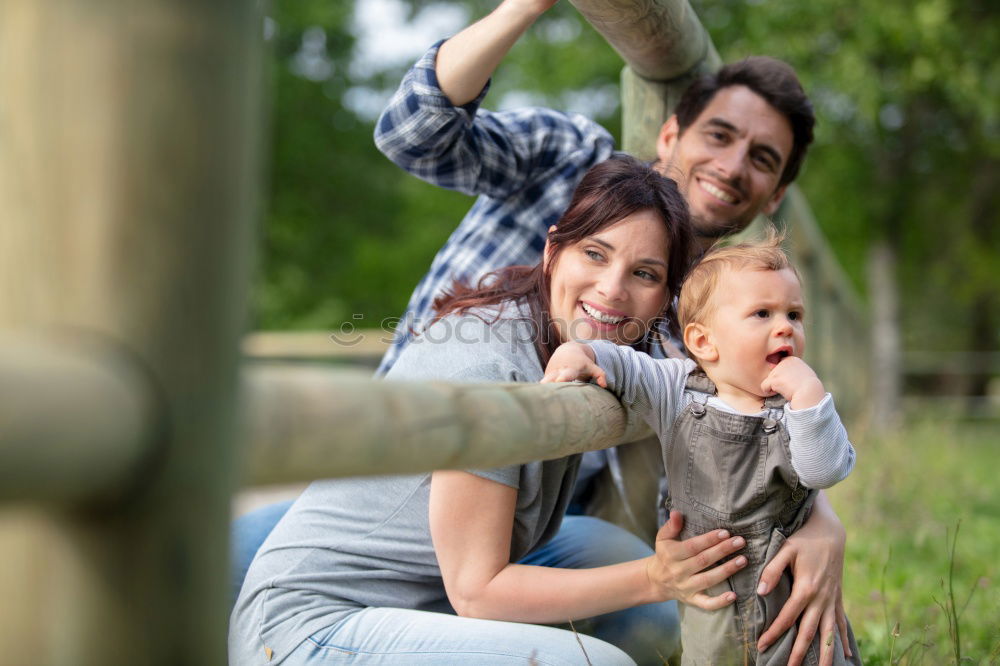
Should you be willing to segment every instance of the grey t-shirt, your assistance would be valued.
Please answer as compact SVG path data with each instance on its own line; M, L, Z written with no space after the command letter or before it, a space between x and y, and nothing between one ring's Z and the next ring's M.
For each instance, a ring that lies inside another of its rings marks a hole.
M270 534L252 564L230 619L229 664L279 664L305 638L365 607L395 607L454 613L445 592L430 536L428 517L430 473L421 475L325 480L312 483ZM385 380L418 380L536 382L544 375L534 345L535 327L526 308L509 305L500 312L489 310L444 318L430 327L404 350ZM510 558L516 562L556 534L572 491L580 455L553 460L472 472L518 490Z

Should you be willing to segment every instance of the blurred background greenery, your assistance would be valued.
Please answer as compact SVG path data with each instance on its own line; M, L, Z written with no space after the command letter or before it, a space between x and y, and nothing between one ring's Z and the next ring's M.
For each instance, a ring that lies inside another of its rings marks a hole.
M866 666L885 664L927 665L1000 664L1000 564L996 555L1000 548L1000 489L994 477L998 431L994 423L908 419L907 426L892 434L865 437L858 449L858 465L850 477L827 492L848 532L844 574L844 601ZM851 438L858 444L857 432Z
M997 663L1000 659L1000 601L996 553L1000 548L1000 491L993 477L1000 437L1000 125L1000 4L990 0L880 0L785 2L777 0L691 0L724 60L765 53L792 63L814 101L819 119L815 144L798 181L831 245L864 302L875 303L872 321L889 319L898 335L907 395L915 399L901 430L874 436L851 430L860 452L858 472L830 493L850 533L845 597L868 663ZM337 331L345 321L369 328L401 314L411 291L470 205L469 197L431 187L403 173L377 152L371 138L375 119L407 67L431 44L491 10L497 1L357 0L272 1L265 27L270 56L269 169L251 327L257 329ZM515 47L498 72L484 106L494 109L535 104L586 113L620 136L619 74L623 62L566 0L547 13ZM946 395L959 406L960 422L939 423ZM953 552L950 543L959 520L964 521ZM949 568L954 565L954 596L948 593Z
M781 2L774 0L694 0L693 5L725 61L763 52L786 60L795 66L815 103L819 120L816 140L799 181L830 243L862 297L867 298L873 256L892 281L877 281L885 290L897 325L903 352L914 362L908 385L912 392L983 396L1000 369L1000 270L1000 122L999 5L991 0L884 0ZM371 138L375 118L405 70L427 46L494 8L496 1L360 0L353 2L300 0L271 3L265 29L270 52L271 97L268 190L264 194L263 247L254 292L252 328L333 330L347 320L376 328L382 319L400 315L412 289L471 203L465 196L431 187L403 173L377 152ZM618 79L622 60L565 0L540 19L502 64L484 106L495 109L530 104L581 111L620 135Z

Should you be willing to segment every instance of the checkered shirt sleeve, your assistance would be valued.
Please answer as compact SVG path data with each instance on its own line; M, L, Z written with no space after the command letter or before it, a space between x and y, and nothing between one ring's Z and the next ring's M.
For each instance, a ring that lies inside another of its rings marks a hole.
M434 67L439 43L433 46L409 71L376 124L375 141L380 151L404 170L430 183L478 197L474 204L433 261L430 270L416 288L396 329L391 347L383 358L377 374L385 374L409 340L431 322L433 300L457 279L473 283L491 270L518 264L532 265L540 260L548 227L556 223L568 204L576 184L590 167L608 158L614 150L613 139L607 131L585 116L538 108L493 112L479 108L489 86L473 101L461 107L454 106L440 89Z

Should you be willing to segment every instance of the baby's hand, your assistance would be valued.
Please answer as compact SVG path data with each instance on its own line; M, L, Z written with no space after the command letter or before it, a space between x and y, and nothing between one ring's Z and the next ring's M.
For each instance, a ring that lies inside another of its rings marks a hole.
M594 353L588 345L577 342L567 342L558 347L549 360L541 383L559 382L584 381L593 379L601 387L608 388L604 371L595 362Z
M761 385L762 390L765 395L778 393L785 397L793 409L804 409L815 406L825 397L825 390L819 378L809 365L799 357L789 356L783 359L775 366Z

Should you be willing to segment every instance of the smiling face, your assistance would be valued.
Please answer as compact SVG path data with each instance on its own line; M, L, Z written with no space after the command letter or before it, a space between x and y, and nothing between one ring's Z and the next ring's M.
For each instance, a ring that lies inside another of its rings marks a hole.
M720 274L705 322L692 323L685 327L685 343L717 388L719 396L732 407L750 412L759 411L764 396L760 386L780 360L786 356L802 357L805 347L803 320L804 312L801 284L792 269L770 270L727 268Z
M745 86L737 85L720 89L691 125L680 134L675 116L662 127L657 146L661 167L666 175L677 180L688 202L696 233L705 238L713 239L744 229L758 213L771 214L777 209L786 188L778 184L793 146L792 128L787 118L760 96Z
M558 328L562 341L597 339L609 340L619 344L628 344L641 339L654 319L664 313L668 297L667 282L667 233L660 217L651 210L641 210L598 232L566 247L550 259L550 250L546 248L546 269L550 274L550 316Z

